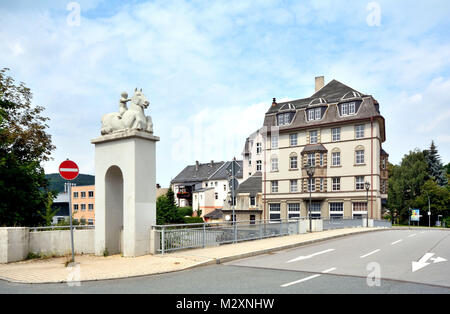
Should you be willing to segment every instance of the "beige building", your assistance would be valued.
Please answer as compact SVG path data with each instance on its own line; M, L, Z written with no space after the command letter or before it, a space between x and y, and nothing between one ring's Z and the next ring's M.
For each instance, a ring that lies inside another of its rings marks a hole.
M373 96L361 93L335 80L324 86L324 78L320 77L316 79L316 91L311 97L278 104L275 99L265 116L264 125L267 129L263 154L263 216L267 219L283 219L300 216L306 218L309 206L310 191L312 198L311 212L314 218L362 217L368 213L370 218L381 219L382 205L387 197L387 154L382 149L382 143L386 141L385 130L385 119L380 115L379 104ZM310 180L306 170L307 166L314 167L314 175ZM370 186L366 192L366 181Z
M71 199L72 213L74 221L79 222L83 225L87 224L91 225L95 225L95 185L91 185L87 186L73 186L72 188Z

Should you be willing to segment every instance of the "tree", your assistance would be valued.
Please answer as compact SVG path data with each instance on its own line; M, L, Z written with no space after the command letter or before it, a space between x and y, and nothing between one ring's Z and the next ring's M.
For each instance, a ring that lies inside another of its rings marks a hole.
M416 207L416 200L417 196L421 195L423 185L428 178L428 174L427 170L428 166L423 152L416 149L403 157L400 165L393 165L392 168L389 180L388 207L391 211L396 212L402 223L407 222L409 216L408 209Z
M47 200L48 188L48 182L45 178L45 174L40 162L49 160L51 151L55 148L51 142L51 137L46 131L48 118L41 115L43 106L32 106L32 92L22 83L16 85L13 79L5 74L9 69L3 68L0 72L0 201L0 225L7 226L34 226L44 222L38 210L44 209Z
M441 186L445 186L448 183L444 168L437 150L437 148L434 143L434 141L432 141L432 142L429 149L424 151L424 153L428 166L428 172L431 177Z
M44 219L45 223L46 226L50 226L52 225L53 217L58 213L59 209L60 208L52 209L52 206L54 197L53 193L49 192L48 194L47 192L47 199L45 205L45 212L41 213L43 212L39 211L40 216Z
M182 215L175 204L173 192L170 188L167 193L158 197L156 202L157 218L157 223L158 225L174 223L181 223L184 221Z
M415 204L416 208L421 208L424 212L428 210L428 195L430 199L430 207L431 211L432 221L436 221L437 215L441 215L444 217L448 217L450 214L450 189L447 187L442 187L437 184L434 180L430 179L423 184L422 189L422 193L415 200ZM427 219L426 215L423 216Z

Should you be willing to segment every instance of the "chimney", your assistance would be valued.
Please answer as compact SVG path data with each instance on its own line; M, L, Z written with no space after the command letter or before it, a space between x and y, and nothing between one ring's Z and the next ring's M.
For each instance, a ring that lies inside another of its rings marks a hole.
M324 87L324 76L317 76L319 77L315 77L315 92L317 92L319 90Z
M200 170L199 169L199 161L196 161L196 171Z
M214 161L212 159L211 161L211 167L215 166L214 165Z
M277 105L276 100L276 98L273 98L272 107L276 106Z

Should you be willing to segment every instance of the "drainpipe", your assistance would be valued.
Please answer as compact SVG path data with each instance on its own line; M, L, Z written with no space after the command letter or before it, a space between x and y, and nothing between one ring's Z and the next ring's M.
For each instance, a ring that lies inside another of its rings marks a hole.
M371 217L373 220L373 192L374 188L373 181L373 117L371 117L371 189Z

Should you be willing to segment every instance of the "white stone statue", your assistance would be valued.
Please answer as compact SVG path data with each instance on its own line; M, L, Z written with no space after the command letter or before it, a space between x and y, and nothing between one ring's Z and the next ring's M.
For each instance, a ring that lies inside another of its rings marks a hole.
M102 117L102 125L101 134L103 135L130 129L135 129L153 133L153 126L151 116L145 116L144 109L149 106L149 102L143 94L142 89L138 90L136 87L133 97L129 100L127 92L122 92L119 104L119 112L117 112L106 114ZM128 109L127 107L127 102L130 102Z

